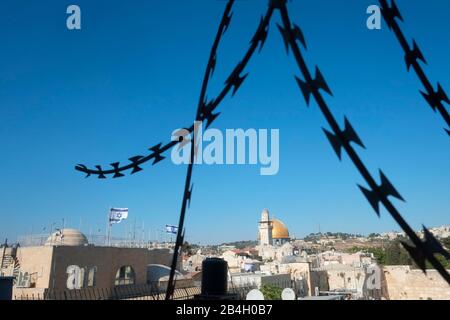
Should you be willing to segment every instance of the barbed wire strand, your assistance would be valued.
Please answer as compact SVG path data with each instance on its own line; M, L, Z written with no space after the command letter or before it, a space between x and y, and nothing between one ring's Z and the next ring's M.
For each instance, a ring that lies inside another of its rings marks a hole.
M166 295L165 299L168 300L172 299L175 287L175 283L174 278L178 260L179 252L184 240L185 233L184 224L186 208L191 199L193 185L191 185L191 182L196 153L195 149L197 137L196 136L196 130L194 129L193 137L191 141L190 161L188 165L184 191L178 227L176 242L174 250ZM227 4L217 33L211 51L203 80L199 101L195 118L195 121L200 121L202 112L206 112L205 107L205 99L209 81L216 65L217 59L217 50L223 34L228 28L231 21L232 14L231 11L235 0L230 0ZM213 118L212 113L210 113Z
M412 47L410 47L396 19L403 21L403 18L394 0L391 0L391 6L389 6L387 0L380 0L381 10L382 15L390 30L392 30L396 37L405 54L405 61L408 73L412 65L416 74L427 92L419 91L435 113L436 109L437 109L449 128L443 128L450 137L450 116L443 103L450 104L450 100L438 82L436 92L419 63L419 60L426 64L427 63L415 40L413 38Z
M257 29L251 41L251 46L245 54L243 58L234 68L227 79L223 88L216 98L209 101L202 101L201 110L199 120L207 122L206 127L207 129L220 114L213 114L213 112L230 92L233 88L232 96L234 96L248 75L241 76L241 74L252 57L259 45L259 52L261 51L268 34L267 28L273 11L269 8L266 14L261 19ZM95 175L100 179L105 179L107 175L114 175L113 178L120 178L124 176L123 172L133 169L131 175L142 170L140 166L153 159L153 166L166 158L162 154L185 140L181 136L179 140L172 141L164 145L161 142L148 150L153 151L146 156L136 156L129 158L130 163L121 167L119 162L111 163L112 169L104 170L101 165L96 165L95 169L89 168L83 164L78 164L75 169L86 174L86 178ZM216 61L215 52L212 56L212 70L214 70ZM196 125L192 125L186 129L191 134L194 130Z
M230 13L234 0L230 0L227 5L219 29L217 36L212 48L210 58L206 70L202 86L196 117L196 121L207 121L206 128L216 119L219 114L212 113L223 100L229 91L233 88L233 97L245 79L248 75L248 73L242 76L241 74L258 47L260 52L264 44L268 34L268 28L274 9L270 4L264 17L261 17L259 25L255 33L250 42L250 46L243 59L238 63L225 83L226 85L224 89L215 100L209 102L205 101L206 93L210 77L216 64L217 55L217 51L221 36L228 27L231 19ZM194 131L194 138L191 142L190 162L188 166L184 192L177 235L177 241L175 246L168 286L168 292L166 296L166 300L171 299L175 287L174 278L177 261L180 249L183 243L185 231L184 228L184 222L186 211L186 207L190 204L193 187L191 183L193 167L195 162L196 147L195 128Z
M425 259L429 261L450 285L450 276L433 254L440 254L450 260L450 255L428 229L423 225L424 241L420 239L403 218L387 197L392 196L400 200L405 201L380 169L380 185L377 184L353 148L351 142L366 148L345 116L344 121L344 130L341 129L322 96L320 90L332 94L320 70L316 67L314 80L303 58L297 42L298 40L306 50L306 43L301 29L296 25L291 23L285 0L269 0L269 7L265 15L261 19L259 26L250 43L250 47L242 59L235 67L226 81L223 89L215 99L206 102L206 93L209 81L214 71L217 61L217 50L222 36L229 26L232 15L230 15L234 0L229 0L220 24L218 33L213 44L205 74L196 115L196 121L202 122L206 120L206 129L221 113L213 113L227 95L233 88L232 97L249 74L241 75L257 48L261 51L268 34L268 29L272 15L275 9L280 10L283 26L278 25L288 53L290 48L293 52L295 59L305 79L304 81L295 77L300 89L308 105L312 94L333 132L323 129L338 157L341 159L341 151L344 149L370 188L359 187L379 217L380 215L380 202L384 206L412 242L413 246L405 242L401 242L419 267L426 273L426 266ZM107 175L114 174L113 178L119 178L124 176L123 172L132 169L131 174L141 171L141 165L153 159L153 166L164 159L163 153L180 143L187 144L186 139L181 135L178 140L172 141L164 145L160 143L149 149L151 153L146 156L136 156L129 159L130 163L121 167L119 162L111 163L112 169L105 170L98 164L95 169L89 169L84 165L76 165L76 170L86 173L88 177L95 174L101 179L105 179ZM196 147L195 134L196 130L195 124L186 129L189 134L194 134L191 144L190 162L188 166L176 242L166 298L171 299L173 294L174 286L174 276L180 248L183 242L185 233L184 226L186 207L190 205L193 187L191 183L193 167L195 161ZM412 58L411 65L415 65Z
M350 143L355 143L365 149L364 145L354 130L347 118L345 118L344 130L341 130L337 122L325 101L320 91L321 90L333 95L318 67L315 70L315 80L312 76L307 66L297 42L305 43L300 27L291 23L285 0L274 0L281 15L283 26L278 25L283 38L292 51L296 62L305 80L295 77L301 91L308 105L312 95L333 132L323 129L335 152L341 161L341 150L344 149L370 188L370 190L358 185L361 190L379 217L380 213L380 202L386 209L412 242L413 246L405 242L401 242L412 258L426 274L426 264L424 260L428 260L444 279L450 284L450 275L433 254L441 254L449 260L450 255L428 229L423 225L425 238L423 242L407 223L388 198L392 196L400 200L405 201L380 169L381 184L378 185Z

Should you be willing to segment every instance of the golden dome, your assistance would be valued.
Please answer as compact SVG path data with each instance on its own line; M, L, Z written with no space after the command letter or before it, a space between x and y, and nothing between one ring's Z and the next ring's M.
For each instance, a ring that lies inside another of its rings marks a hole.
M275 239L284 239L289 238L289 233L287 228L283 222L277 219L273 219L272 222L273 227L272 232L272 238Z

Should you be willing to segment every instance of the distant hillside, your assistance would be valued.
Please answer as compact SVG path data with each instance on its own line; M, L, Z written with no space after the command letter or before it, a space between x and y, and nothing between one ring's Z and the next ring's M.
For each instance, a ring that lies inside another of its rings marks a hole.
M305 236L303 240L305 241L309 241L320 240L321 238L328 237L338 238L344 240L354 238L363 237L363 235L359 234L355 234L340 232L328 232L324 233L310 233L309 235ZM371 234L372 236L378 234Z
M253 240L250 240L246 241L239 241L224 243L220 244L223 245L234 246L238 249L242 249L246 247L253 247L257 245L258 243L258 242Z

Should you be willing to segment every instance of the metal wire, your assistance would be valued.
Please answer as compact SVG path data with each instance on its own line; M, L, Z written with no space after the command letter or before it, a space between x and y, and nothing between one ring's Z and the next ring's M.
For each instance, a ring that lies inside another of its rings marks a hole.
M395 35L405 54L405 61L408 72L412 66L416 74L427 92L420 92L434 112L437 110L446 123L449 128L443 128L450 137L450 117L449 113L444 106L444 102L450 105L450 101L440 84L437 84L437 90L435 91L431 83L428 79L419 62L419 60L426 64L426 61L415 40L413 40L411 49L396 19L403 21L403 19L397 6L394 0L391 0L391 6L389 6L387 0L380 0L382 16L383 16L390 30L392 30Z
M315 68L315 76L313 77L302 55L298 42L306 49L306 43L305 38L299 26L291 23L285 0L269 0L268 8L250 42L250 46L243 58L235 67L225 82L223 89L215 99L207 101L206 96L209 81L217 63L217 51L223 35L229 27L232 16L231 10L235 1L229 0L227 4L215 39L211 51L202 85L195 119L202 122L206 121L206 129L221 113L213 113L227 95L232 91L233 97L248 75L243 73L248 63L258 48L260 52L268 35L268 30L272 16L276 9L280 12L282 25L278 25L288 53L291 49L304 79L295 78L308 106L312 96L332 130L323 129L325 134L340 160L343 149L345 151L369 187L358 186L379 217L381 203L409 238L410 243L402 242L405 248L419 267L426 273L426 259L450 285L450 276L441 263L436 259L435 254L440 254L450 260L450 255L427 228L423 225L424 240L422 241L401 215L389 199L391 196L400 200L405 201L383 172L379 170L380 184L376 182L353 147L353 143L365 149L364 145L348 119L344 117L344 126L342 130L322 95L321 90L332 96L331 91L318 67ZM161 143L149 149L149 155L131 157L128 164L121 166L119 162L111 163L112 169L105 170L98 164L95 169L90 169L83 165L77 165L75 169L84 173L88 176L95 175L104 180L108 174L115 178L124 177L123 171L132 170L131 174L141 171L141 165L153 159L153 166L164 159L163 153L179 144L187 144L184 136L177 141L172 141L164 145ZM191 142L190 162L188 166L183 196L177 236L165 300L172 299L175 286L175 272L180 249L183 243L185 233L184 224L187 208L191 201L193 186L191 182L196 150L195 124L186 129L194 137ZM442 105L442 101L449 102L443 95L440 85L435 93L416 61L423 57L414 42L413 50L408 49L406 60L408 66L413 66L423 83L427 91L424 97L437 108L448 123L449 118ZM380 0L383 14L389 26L393 29L405 49L405 42L395 19L401 17L395 4L388 8L386 0Z

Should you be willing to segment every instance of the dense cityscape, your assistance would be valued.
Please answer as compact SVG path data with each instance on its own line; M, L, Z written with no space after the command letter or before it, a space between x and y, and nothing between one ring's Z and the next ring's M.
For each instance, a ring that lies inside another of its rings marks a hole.
M20 304L29 300L42 307L48 301L127 301L131 306L145 299L146 316L167 315L207 317L229 315L277 316L283 312L304 316L303 306L313 305L313 316L323 317L323 312L359 316L378 311L372 306L358 314L354 304L394 305L399 300L450 300L450 241L448 181L450 122L448 87L448 39L450 2L393 0L305 1L275 0L255 1L138 1L134 3L78 0L74 4L8 0L0 2L0 38L2 42L0 76L0 148L2 222L0 226L0 303ZM327 300L327 305L350 306L350 314L314 305ZM129 318L131 309L116 307L108 308ZM29 310L40 315L36 308L6 308L2 310ZM87 317L85 308L67 308L64 312L80 311ZM59 315L52 309L49 316Z
M271 218L269 211L265 208L254 228L258 236L254 240L240 241L215 245L204 245L184 243L177 269L176 282L176 292L184 292L178 299L192 299L201 292L203 264L207 259L218 258L227 263L228 290L245 299L251 290L259 290L267 300L281 299L283 289L291 288L298 299L368 300L403 299L417 299L421 300L450 299L450 293L446 283L427 263L427 275L422 272L402 245L407 239L402 232L371 233L367 236L337 232L312 233L300 239L291 238L287 227L281 220ZM108 240L109 244L96 239L96 243L90 243L87 237L78 230L65 228L57 230L45 238L34 235L22 236L19 242L3 245L1 249L1 275L14 277L14 299L111 299L161 299L166 290L174 242ZM429 228L434 235L446 248L450 248L450 226ZM449 261L442 256L439 260L449 269ZM420 238L424 237L423 232L416 232Z

